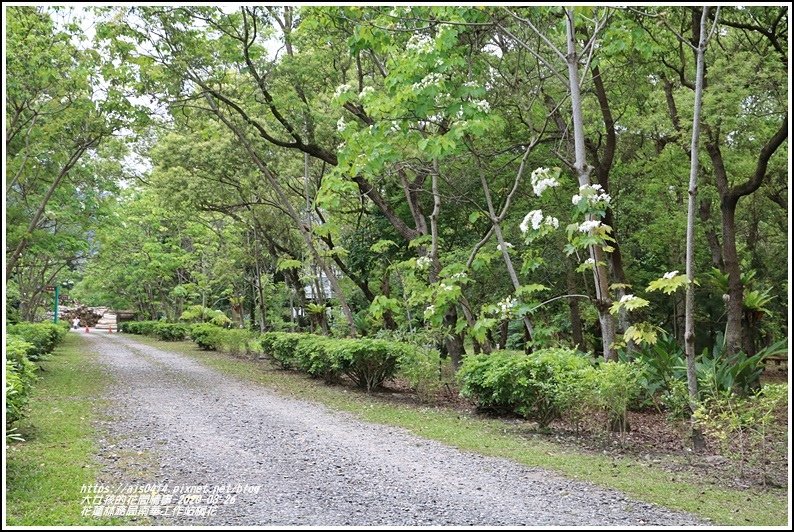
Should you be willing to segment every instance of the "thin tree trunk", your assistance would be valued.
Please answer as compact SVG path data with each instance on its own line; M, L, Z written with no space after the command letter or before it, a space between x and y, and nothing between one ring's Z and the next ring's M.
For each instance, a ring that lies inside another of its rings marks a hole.
M481 168L480 171L480 179L483 190L485 196L490 218L506 268L508 272L514 291L519 289L521 285L506 246L499 220L495 211L489 186ZM525 328L530 339L533 337L533 328L529 317L525 315L522 319ZM528 353L531 344L527 343ZM505 342L501 342L503 349Z
M566 8L567 52L566 61L568 69L569 86L571 99L575 157L574 166L580 186L590 185L590 174L593 168L586 163L585 141L578 67L578 56L575 46L575 25L574 12L572 8ZM614 320L609 310L612 302L609 293L608 273L604 261L604 252L600 246L589 246L590 257L594 260L595 303L599 316L604 356L605 360L617 360L617 353L614 346L616 337ZM588 215L587 219L591 220L592 216Z
M708 6L704 6L701 18L696 61L695 99L690 156L690 167L686 243L686 274L687 278L685 308L685 348L687 363L687 375L690 409L693 414L697 407L698 399L698 387L695 363L695 328L694 319L695 305L694 292L695 258L694 254L695 234L695 220L697 208L698 158L698 153L700 129L700 119L702 102L706 39L706 23L708 15ZM705 447L703 436L697 424L696 420L693 415L690 419L693 448L698 452L702 452Z

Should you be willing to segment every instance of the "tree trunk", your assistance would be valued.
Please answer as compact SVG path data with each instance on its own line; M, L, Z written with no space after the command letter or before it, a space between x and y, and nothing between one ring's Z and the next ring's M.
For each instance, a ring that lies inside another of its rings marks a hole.
M571 333L573 344L580 350L586 351L587 347L584 341L583 329L580 308L579 310L578 298L574 297L568 297L568 302L570 314L571 326ZM566 287L569 295L576 294L576 277L570 261L566 260Z
M566 61L568 69L568 78L571 100L574 136L575 161L574 166L580 186L590 185L590 173L593 168L586 163L585 141L578 68L578 55L575 48L575 24L573 8L566 9L567 29L567 52ZM609 285L607 269L604 265L604 254L601 246L589 246L590 257L595 261L593 272L594 278L596 299L595 303L599 316L604 356L605 360L617 360L617 353L614 346L616 337L614 320L609 310L612 302L609 293ZM593 218L588 215L588 220Z
M698 387L695 363L695 333L694 316L695 306L694 291L695 259L694 254L695 232L695 221L697 205L698 153L700 130L700 119L703 90L704 66L704 59L706 43L706 22L708 14L708 7L704 7L701 18L697 54L697 58L694 111L690 155L690 175L689 179L686 242L686 274L687 278L685 308L685 348L687 364L687 375L690 409L693 414L697 407L698 401ZM693 415L690 419L693 444L694 451L701 452L705 449L705 442L695 419Z

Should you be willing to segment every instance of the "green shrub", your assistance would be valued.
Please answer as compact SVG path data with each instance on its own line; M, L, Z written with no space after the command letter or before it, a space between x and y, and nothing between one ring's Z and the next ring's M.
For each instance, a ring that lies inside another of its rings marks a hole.
M543 427L560 416L561 412L572 400L575 394L570 391L579 380L577 376L591 367L591 361L583 354L573 350L561 348L550 348L536 351L529 355L513 352L499 352L488 355L467 356L457 376L461 385L461 395L475 399L479 407L505 412L512 412L536 421Z
M404 367L407 374L414 374L413 383L419 384L421 380L417 373L421 369L433 368L427 371L431 379L438 377L438 355L409 344L379 339L364 338L358 339L338 339L319 336L311 334L270 332L261 336L259 343L263 352L271 356L284 368L304 371L315 377L320 377L329 382L336 382L341 375L347 375L356 385L369 391L378 388L388 379L394 377L400 367Z
M226 316L222 311L212 309L198 305L189 306L178 318L182 321L208 323L212 323L219 326L224 326L231 323L231 319Z
M237 356L246 355L250 354L248 350L248 342L255 338L256 333L243 329L223 329L219 336L219 345L215 349Z
M410 349L406 349L400 356L397 363L398 375L406 380L411 388L423 399L427 399L441 387L441 361L439 353L436 349L418 346L410 346Z
M610 361L601 363L595 370L591 378L594 402L594 406L606 413L610 430L622 432L626 432L628 428L627 419L627 412L630 407L634 406L642 391L640 381L643 366L633 363Z
M26 341L20 337L9 334L6 338L6 362L5 366L6 384L5 392L6 396L6 428L20 419L23 414L23 409L27 401L33 383L36 379L36 366L28 358L30 354L35 352L36 346Z
M121 323L121 332L132 334L147 335L154 335L157 325L163 322L155 321L130 321Z
M154 336L163 341L179 341L184 340L188 333L188 326L185 324L160 322L154 326L153 330Z
M717 441L724 455L739 459L740 475L744 475L744 463L761 467L764 485L770 472L767 464L777 464L785 461L788 453L788 387L784 384L766 384L753 395L745 397L736 394L726 393L709 397L701 403L694 415L706 434Z
M34 323L25 322L7 326L7 334L18 336L33 346L32 350L28 354L28 358L33 361L38 360L47 354L51 353L57 345L65 336L69 330L67 323Z
M207 323L200 323L192 326L189 333L192 340L198 345L200 349L207 350L215 350L219 349L221 345L222 335L225 330L220 327Z
M296 350L298 343L302 337L309 336L301 333L271 332L262 335L261 343L265 354L268 354L275 360L285 369L300 369L297 363L296 354Z

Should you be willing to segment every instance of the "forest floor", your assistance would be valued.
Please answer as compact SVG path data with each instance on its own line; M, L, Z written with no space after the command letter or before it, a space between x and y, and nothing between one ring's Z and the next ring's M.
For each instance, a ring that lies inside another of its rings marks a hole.
M97 479L116 496L130 486L159 486L158 493L144 492L149 505L155 495L169 514L136 519L140 524L265 525L631 525L706 526L713 523L747 525L784 525L787 521L787 491L739 489L705 479L696 471L669 465L663 451L641 460L630 442L622 442L620 453L594 447L590 452L562 430L545 433L518 419L492 419L469 412L463 402L450 409L425 404L396 387L368 395L343 386L328 386L295 373L272 368L269 364L196 349L187 342L165 343L146 338L98 332L89 334L73 333L85 351L98 353L93 363L114 381L96 400L103 413L93 419L100 435L95 459L101 467ZM190 485L212 493L184 495ZM631 420L640 431L644 424L641 418ZM215 491L226 486L242 493ZM453 400L453 390L445 390L447 400Z

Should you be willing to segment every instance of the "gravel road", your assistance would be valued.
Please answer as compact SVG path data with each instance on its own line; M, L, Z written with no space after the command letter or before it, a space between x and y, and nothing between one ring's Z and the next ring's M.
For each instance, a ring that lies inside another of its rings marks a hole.
M569 480L546 470L528 468L508 460L479 456L411 435L405 430L359 421L353 415L337 412L317 404L281 396L263 387L224 375L181 354L150 347L127 336L97 332L80 336L117 382L107 393L109 417L100 452L104 481L167 484L174 497L169 510L172 514L181 495L174 492L174 486L261 486L259 493L238 493L232 502L228 494L221 494L213 516L177 515L152 517L153 524L254 525L522 525L531 526L558 525L609 526L656 525L679 526L709 524L690 515L631 500L619 492L602 489L584 482ZM206 506L206 498L183 507L193 507Z

